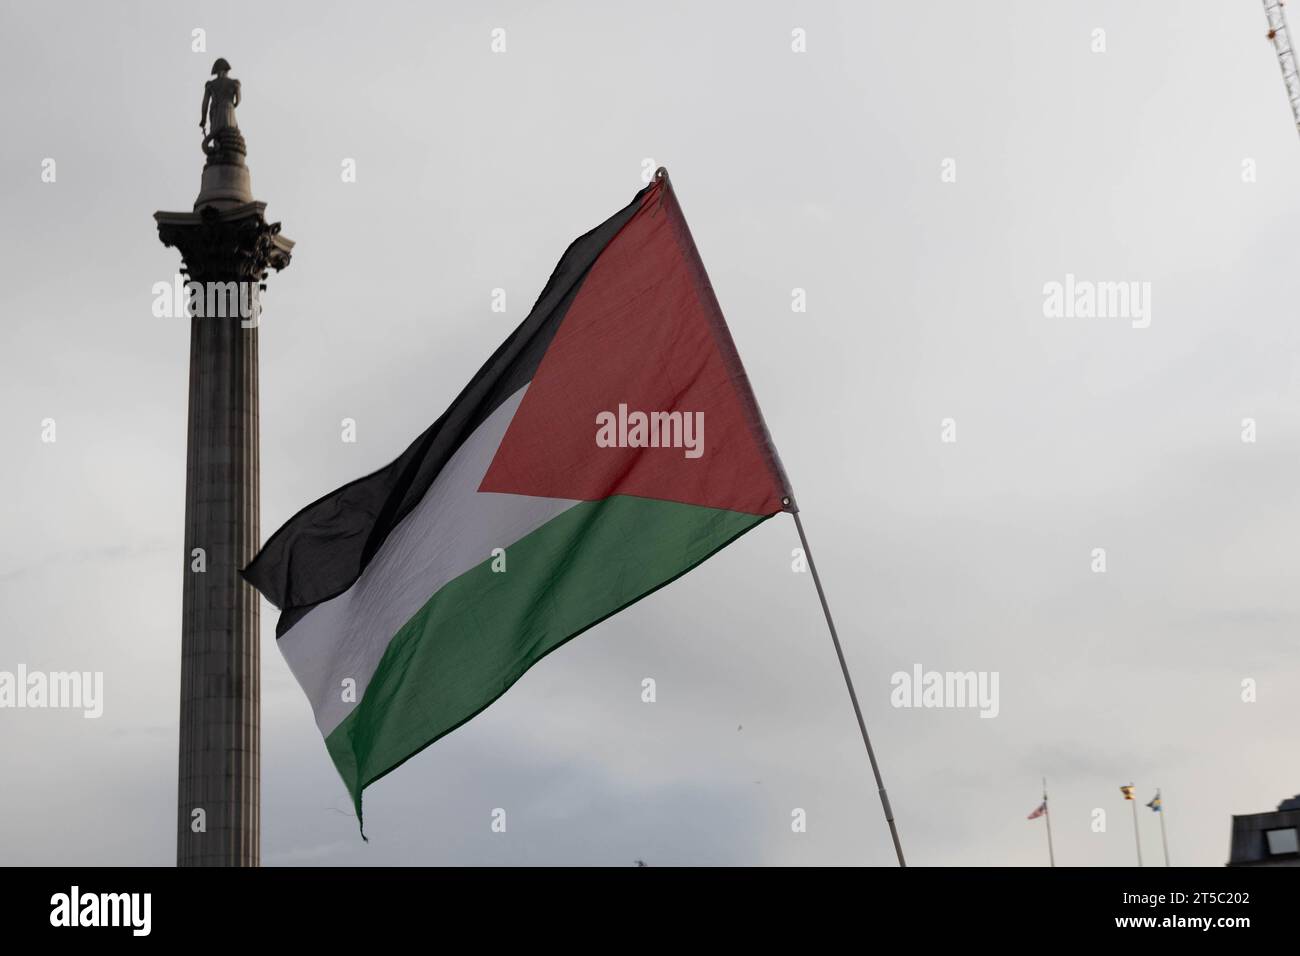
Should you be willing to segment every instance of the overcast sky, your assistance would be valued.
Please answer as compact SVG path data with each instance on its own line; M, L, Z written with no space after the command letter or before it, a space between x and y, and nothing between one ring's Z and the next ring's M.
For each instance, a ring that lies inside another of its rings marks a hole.
M179 255L158 243L152 212L189 208L200 185L199 100L214 57L227 57L244 88L239 114L255 194L297 243L291 268L270 278L260 334L263 536L310 500L389 461L441 411L528 310L569 241L623 206L641 185L643 163L667 165L803 511L910 858L915 865L1044 865L1043 821L1026 821L1048 777L1059 863L1131 865L1133 825L1118 786L1133 781L1143 803L1161 786L1174 864L1223 864L1233 813L1265 812L1299 789L1300 612L1299 143L1259 2L617 3L0 3L0 448L0 669L104 671L105 714L0 709L0 863L173 863L189 324L152 315L153 284L176 275ZM274 645L275 609L263 609L262 836L264 864L892 864L888 835L811 578L791 571L794 523L779 515L695 571L547 657L491 708L366 791L366 845L303 695ZM890 676L923 669L998 673L1001 711L892 708ZM1084 280L1150 283L1150 320L1045 317L1045 283ZM1146 862L1160 859L1158 820L1141 810ZM342 418L357 420L358 442L340 442ZM491 312L492 289L507 289L507 313ZM657 680L658 702L641 703L644 677ZM508 833L489 830L496 807L508 811ZM807 811L807 833L791 832L792 809ZM807 313L791 312L793 288L806 289ZM1107 573L1092 572L1093 548L1106 548ZM357 182L341 182L343 159L356 159ZM1257 421L1257 442L1242 442L1242 419ZM505 29L506 53L491 52L492 29ZM206 52L191 52L193 29L206 29Z

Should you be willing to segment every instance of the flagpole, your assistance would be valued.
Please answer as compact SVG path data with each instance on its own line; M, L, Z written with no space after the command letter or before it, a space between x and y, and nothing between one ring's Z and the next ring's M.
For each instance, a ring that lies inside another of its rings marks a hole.
M1161 797L1161 793L1158 787L1156 796L1159 801L1159 814L1163 848L1166 868L1170 866L1169 855L1165 822L1165 813Z
M1045 777L1043 779L1043 793L1044 813L1046 824L1047 839L1049 848L1049 856L1050 866L1054 868L1055 864L1054 859L1054 853L1050 820L1050 808L1048 804L1048 798Z
M867 753L900 868L907 867L893 813L875 754L870 739L823 588L800 517L798 506L787 490L780 503L793 515L805 557L812 575ZM789 487L779 460L771 446L771 441L751 393L749 410L763 435L770 457L770 462L779 474L785 487ZM655 173L655 179L663 181L666 191L672 192L673 188L667 168L660 166ZM730 350L734 356L734 347L723 323L722 334L727 340ZM715 301L713 305L721 319L721 315ZM687 230L687 242L691 244Z
M1133 817L1135 837L1135 844L1137 853L1138 865L1141 868L1143 865L1138 825L1137 802L1135 796L1131 800L1133 808Z
M814 581L828 627L866 749L885 816L890 832L900 867L906 867L904 855L889 799L868 733L824 591L797 508L789 497L782 501L792 512L807 562Z

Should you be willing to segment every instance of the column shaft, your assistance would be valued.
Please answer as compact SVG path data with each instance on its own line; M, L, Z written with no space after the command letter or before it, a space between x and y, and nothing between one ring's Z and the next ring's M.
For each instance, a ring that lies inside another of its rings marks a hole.
M183 600L177 865L254 866L259 865L260 753L260 669L259 594L237 574L255 555L259 542L258 328L242 328L236 311L227 317L191 318L187 481L185 535L187 554ZM193 571L193 551L200 547L206 552L206 571ZM195 810L203 811L205 830L199 830Z

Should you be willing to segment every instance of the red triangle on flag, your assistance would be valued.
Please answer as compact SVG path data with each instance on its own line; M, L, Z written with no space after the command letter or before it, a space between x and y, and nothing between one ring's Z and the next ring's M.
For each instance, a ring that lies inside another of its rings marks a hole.
M781 467L769 441L743 369L670 186L665 179L595 261L542 360L478 490L580 500L630 495L756 514L778 513L788 495Z

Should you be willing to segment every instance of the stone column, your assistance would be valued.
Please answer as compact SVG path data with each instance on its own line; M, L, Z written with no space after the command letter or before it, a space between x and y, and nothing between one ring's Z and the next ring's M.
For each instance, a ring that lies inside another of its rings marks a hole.
M259 510L258 297L269 270L287 267L293 244L264 218L265 203L253 201L241 136L237 143L227 134L209 154L194 212L155 212L160 241L180 251L191 291L201 300L192 303L188 412L177 825L177 863L181 866L257 866L260 861L260 669L259 594L238 575L260 548Z

